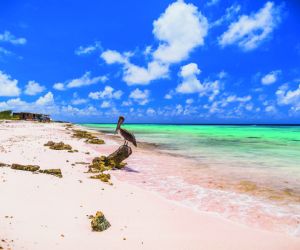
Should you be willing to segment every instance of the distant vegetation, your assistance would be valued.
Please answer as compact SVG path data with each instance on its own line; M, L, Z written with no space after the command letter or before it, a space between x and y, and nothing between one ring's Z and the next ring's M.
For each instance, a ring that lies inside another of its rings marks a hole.
M11 110L7 110L5 111L0 111L0 120L18 120L19 118L18 116L14 115L13 114Z

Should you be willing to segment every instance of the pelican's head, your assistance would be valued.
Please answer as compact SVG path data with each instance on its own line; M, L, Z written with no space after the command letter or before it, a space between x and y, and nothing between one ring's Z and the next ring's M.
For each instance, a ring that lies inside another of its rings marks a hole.
M120 116L118 122L117 126L116 131L117 132L121 125L125 120L126 119L122 116Z

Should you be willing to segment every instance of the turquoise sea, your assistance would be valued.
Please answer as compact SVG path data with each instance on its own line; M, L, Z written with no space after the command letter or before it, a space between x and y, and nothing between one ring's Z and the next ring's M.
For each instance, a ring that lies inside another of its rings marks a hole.
M155 144L162 150L194 158L201 161L209 160L215 162L215 164L224 163L230 163L231 167L256 168L260 168L281 169L285 171L290 171L300 176L300 126L236 126L224 125L220 126L212 125L169 125L135 124L129 124L122 126L134 133L138 142L146 142ZM114 133L115 124L83 124L86 126L97 129L106 133Z

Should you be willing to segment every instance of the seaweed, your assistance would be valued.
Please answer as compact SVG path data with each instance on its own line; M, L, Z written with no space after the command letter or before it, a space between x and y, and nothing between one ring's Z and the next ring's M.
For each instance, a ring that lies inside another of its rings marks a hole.
M91 216L91 223L92 231L99 231L97 232L103 231L109 228L111 225L107 220L104 215L101 211L97 211L96 215L95 216Z
M68 144L66 144L63 142L56 143L52 141L48 141L45 145L44 143L44 146L49 146L50 149L55 150L66 150L71 151L72 149L72 147Z
M105 144L104 140L98 138L94 138L92 139L88 139L84 142L91 144L99 144L97 145L101 144Z
M16 164L12 164L11 167L11 169L19 170L28 171L34 172L40 169L40 167L36 165L26 165Z
M85 142L91 144L98 144L98 145L106 143L104 142L105 141L96 137L96 136L91 133L87 131L79 130L73 130L73 137L75 138L82 139L86 139Z
M46 169L42 170L39 170L39 173L42 173L56 176L57 177L61 178L63 177L62 174L61 169Z
M98 179L102 181L103 182L109 183L110 182L110 178L111 178L110 174L100 173L100 174L89 177L92 179Z

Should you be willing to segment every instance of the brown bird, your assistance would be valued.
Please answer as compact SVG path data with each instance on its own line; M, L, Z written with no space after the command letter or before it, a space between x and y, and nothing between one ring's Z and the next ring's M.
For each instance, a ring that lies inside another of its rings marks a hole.
M135 137L132 133L126 130L121 128L121 125L124 123L125 119L123 116L120 116L118 122L116 130L117 133L121 135L124 139L125 140L124 145L128 145L128 142L131 142L136 148L137 146L137 145Z

